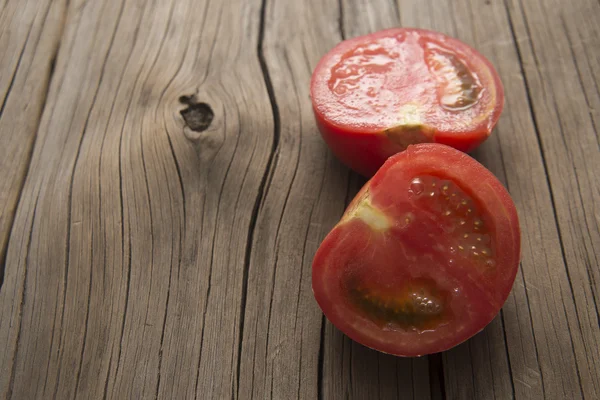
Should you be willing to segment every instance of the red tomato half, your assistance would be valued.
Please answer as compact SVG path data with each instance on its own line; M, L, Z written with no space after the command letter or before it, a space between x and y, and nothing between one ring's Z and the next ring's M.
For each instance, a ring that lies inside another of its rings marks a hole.
M340 221L327 236L316 253L312 269L312 282L315 298L326 316L335 326L354 340L379 351L402 356L415 356L444 351L466 340L484 328L500 310L512 287L520 259L520 231L516 209L509 194L493 174L469 156L448 146L437 144L417 144L390 158L353 200Z
M352 169L368 177L372 176L388 157L405 149L407 145L426 142L446 144L462 151L471 151L489 136L501 113L504 102L503 88L497 73L489 61L468 45L440 33L418 29L401 28L386 30L341 42L321 59L313 74L311 85L311 97L318 126L326 142L337 156Z

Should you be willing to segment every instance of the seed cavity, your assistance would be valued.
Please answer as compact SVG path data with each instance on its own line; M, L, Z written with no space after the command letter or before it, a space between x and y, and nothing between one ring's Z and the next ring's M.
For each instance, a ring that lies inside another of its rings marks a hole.
M439 216L438 222L444 231L445 237L449 238L449 245L445 245L451 255L458 254L449 265L461 265L466 262L479 266L482 270L493 269L495 264L486 264L487 260L493 260L494 253L487 227L482 218L476 203L471 196L466 193L454 182L450 180L444 180L435 176L421 175L413 178L409 186L409 191L413 196L413 201L417 203L418 207L422 207Z
M423 294L411 293L412 305L416 312L424 314L431 314L435 315L441 311L442 307L438 300L433 298L428 297Z
M391 325L401 329L420 330L433 328L449 317L449 311L445 306L448 297L445 292L440 291L432 280L418 278L407 282L395 289L386 288L382 289L370 288L363 284L361 280L353 278L347 281L347 292L350 300L369 318L375 322L384 325Z
M483 92L483 88L477 75L471 72L464 61L459 56L440 46L430 43L426 45L425 56L425 61L431 73L435 76L439 85L438 94L441 106L450 111L460 111L468 109L478 102Z
M398 41L394 38L380 38L353 48L341 55L340 59L331 69L331 75L328 81L328 87L337 98L337 101L345 105L350 110L363 110L369 113L379 113L391 107L385 97L392 92L384 88L386 77L398 61L399 53L396 49Z

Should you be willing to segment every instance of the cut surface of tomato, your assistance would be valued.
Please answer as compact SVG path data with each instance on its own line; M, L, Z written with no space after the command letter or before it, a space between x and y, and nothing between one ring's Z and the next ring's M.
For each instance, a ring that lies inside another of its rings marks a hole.
M489 61L478 52L461 41L436 32L410 28L399 28L381 31L341 42L323 57L313 73L311 84L311 97L318 126L326 142L341 160L359 173L370 177L389 156L403 150L410 144L429 142L446 144L463 151L471 151L489 136L501 113L504 101L503 87L497 73Z
M500 310L512 287L520 261L520 231L516 209L510 195L493 174L471 157L448 146L437 144L410 145L406 151L392 156L356 196L345 212L341 220L326 237L315 255L312 272L313 291L316 299L327 318L339 329L357 342L380 351L401 356L417 356L446 350L466 340L484 328Z

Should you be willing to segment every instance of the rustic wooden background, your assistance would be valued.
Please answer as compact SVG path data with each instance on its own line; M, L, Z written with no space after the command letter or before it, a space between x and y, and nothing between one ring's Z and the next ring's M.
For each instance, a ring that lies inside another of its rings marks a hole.
M330 0L0 0L0 264L3 270L0 304L0 396L17 399L123 398L282 399L304 398L407 399L600 399L600 256L600 3L596 0ZM349 340L324 319L311 293L310 264L318 245L364 181L339 163L329 152L317 132L308 95L310 74L320 57L340 40L392 26L417 26L449 33L476 47L496 65L506 89L506 108L494 134L474 155L500 178L515 199L522 223L523 260L514 288L500 315L480 334L452 351L417 359L401 359L373 352Z

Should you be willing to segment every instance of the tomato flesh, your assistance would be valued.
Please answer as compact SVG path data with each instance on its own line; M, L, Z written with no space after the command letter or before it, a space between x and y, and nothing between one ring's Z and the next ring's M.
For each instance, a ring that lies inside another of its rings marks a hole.
M323 241L313 260L313 290L318 303L329 320L351 338L367 346L384 352L402 356L417 356L446 350L464 341L485 327L499 311L509 294L517 272L520 256L520 230L515 206L506 190L490 172L469 156L448 146L436 144L410 145L407 150L390 158L353 200L341 220Z
M403 150L410 144L429 142L443 143L464 151L471 151L489 136L502 111L504 99L502 84L494 68L480 53L463 43L440 33L417 29L400 28L382 31L342 42L322 58L313 74L311 85L311 97L317 122L324 139L341 160L361 174L371 176L389 156Z

